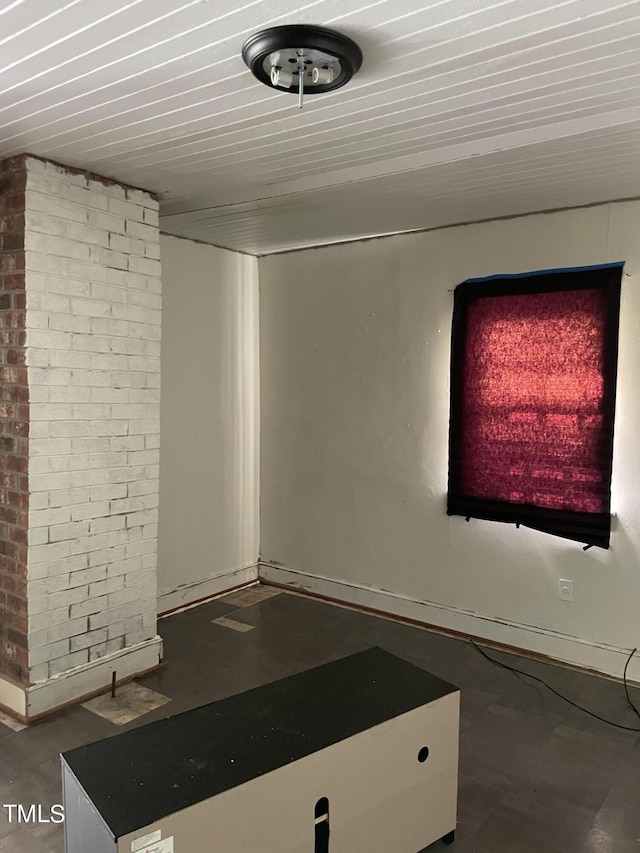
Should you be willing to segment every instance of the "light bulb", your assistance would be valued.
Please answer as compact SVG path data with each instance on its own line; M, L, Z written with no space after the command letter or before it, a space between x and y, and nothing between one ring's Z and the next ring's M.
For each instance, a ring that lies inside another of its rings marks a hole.
M270 78L273 86L278 86L287 88L291 87L293 81L293 77L292 73L277 66L272 66L271 71Z
M314 67L312 74L312 80L314 84L328 84L332 82L334 78L334 74L333 67L325 68Z

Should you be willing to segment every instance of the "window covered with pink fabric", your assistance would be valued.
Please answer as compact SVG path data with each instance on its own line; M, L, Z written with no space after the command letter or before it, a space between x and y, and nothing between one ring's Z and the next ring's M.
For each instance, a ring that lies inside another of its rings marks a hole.
M610 546L610 497L621 271L622 264L468 280L455 289L452 335L448 514L517 523L592 545Z

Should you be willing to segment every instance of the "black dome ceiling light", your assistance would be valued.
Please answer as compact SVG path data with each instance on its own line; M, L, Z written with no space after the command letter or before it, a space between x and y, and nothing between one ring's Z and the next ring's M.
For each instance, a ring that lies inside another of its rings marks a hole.
M303 106L303 94L319 94L339 88L348 82L361 66L362 52L356 43L347 37L335 31L314 25L287 25L267 29L259 32L247 39L242 48L242 57L256 78L266 85L281 91L297 92L299 97L299 108Z

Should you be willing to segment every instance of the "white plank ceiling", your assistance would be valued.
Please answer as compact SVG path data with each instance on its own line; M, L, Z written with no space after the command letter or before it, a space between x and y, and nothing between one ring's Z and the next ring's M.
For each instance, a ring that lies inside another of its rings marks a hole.
M640 0L314 0L297 5L279 0L108 0L0 0L0 157L28 152L105 175L162 194L162 230L256 255L363 237L640 195ZM308 22L338 29L358 42L365 56L361 70L343 90L309 99L301 112L293 95L272 91L254 79L240 58L243 40L262 27Z

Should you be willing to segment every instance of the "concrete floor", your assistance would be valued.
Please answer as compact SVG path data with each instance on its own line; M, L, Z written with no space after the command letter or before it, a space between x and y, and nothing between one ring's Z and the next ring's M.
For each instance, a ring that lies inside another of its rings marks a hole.
M611 727L570 706L536 683L490 664L469 643L288 593L264 595L265 590L255 589L239 596L234 594L160 621L159 632L165 640L166 670L138 682L170 701L120 726L87 707L76 707L19 732L0 722L0 804L41 804L44 817L61 798L59 753L292 674L317 665L377 645L457 685L461 690L459 810L455 845L447 848L439 842L428 849L469 853L640 853L640 734ZM545 679L558 690L601 715L640 729L640 721L626 704L622 685L599 678L493 651L498 659ZM64 853L63 830L57 823L21 824L7 821L7 809L0 808L0 853ZM134 690L130 707L143 711L154 705L152 695ZM632 689L631 696L640 707L640 691Z

